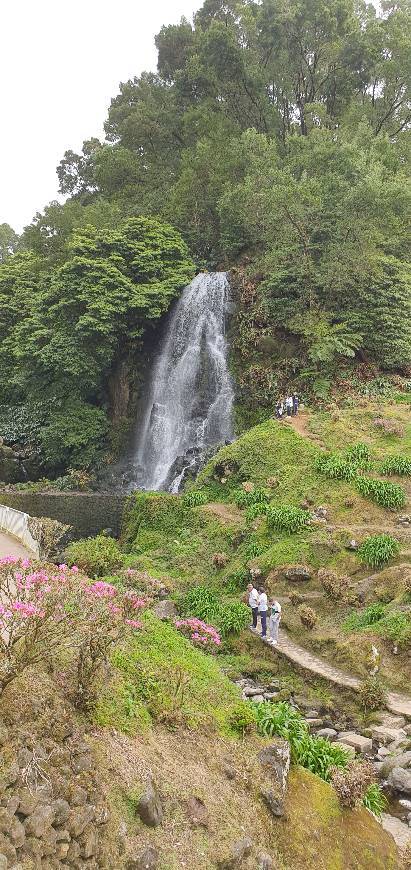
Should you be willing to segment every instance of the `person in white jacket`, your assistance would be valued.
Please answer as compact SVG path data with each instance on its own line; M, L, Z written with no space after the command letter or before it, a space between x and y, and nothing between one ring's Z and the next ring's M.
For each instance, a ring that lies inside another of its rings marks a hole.
M275 646L278 642L278 637L279 627L281 619L281 605L277 600L273 599L270 606L269 633L268 643Z
M259 596L258 592L253 583L250 583L247 588L248 596L248 602L252 612L252 623L250 627L253 631L257 630L258 611L259 603Z
M261 621L261 634L262 638L266 638L267 625L267 621L268 601L266 593L264 588L260 587L258 591L259 595L259 603L258 608Z

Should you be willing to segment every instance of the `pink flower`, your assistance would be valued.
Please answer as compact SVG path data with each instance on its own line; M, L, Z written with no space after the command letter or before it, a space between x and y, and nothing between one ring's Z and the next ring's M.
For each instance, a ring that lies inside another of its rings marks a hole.
M135 629L141 629L142 625L141 621L130 619L126 619L125 622L126 624Z
M74 573L78 573L79 571L79 570L78 566L74 565L71 568L71 572Z

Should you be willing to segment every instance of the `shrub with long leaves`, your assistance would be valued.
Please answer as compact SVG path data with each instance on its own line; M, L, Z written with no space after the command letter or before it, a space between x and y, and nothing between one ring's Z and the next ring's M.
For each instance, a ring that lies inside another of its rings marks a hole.
M383 463L381 467L381 474L388 476L394 475L403 476L411 476L411 459L399 454L388 457Z
M378 818L380 818L382 814L387 808L388 802L380 786L375 782L370 785L365 793L362 802L365 807L374 815Z
M272 495L265 488L256 488L250 491L247 491L243 489L236 490L232 495L237 506L241 508L248 507L259 504L268 504Z
M371 477L358 475L355 479L355 485L360 495L373 501L382 507L390 509L397 509L403 507L405 502L405 491L399 484L386 481L382 481Z
M346 631L360 631L376 624L384 617L386 608L382 603L376 603L369 606L362 611L353 611L345 620L343 624L343 629Z
M195 617L209 623L215 623L219 612L219 602L218 597L214 591L205 585L198 585L189 589L181 600L179 609L184 616L190 616Z
M267 514L267 523L269 528L280 532L297 533L306 527L310 521L310 515L308 511L289 505L282 505L278 507L270 507Z
M199 490L193 490L183 495L183 503L184 507L191 508L204 505L209 501L209 497L206 492Z
M397 540L388 534L381 534L367 537L357 551L361 561L373 568L379 568L397 555L400 551L400 546Z

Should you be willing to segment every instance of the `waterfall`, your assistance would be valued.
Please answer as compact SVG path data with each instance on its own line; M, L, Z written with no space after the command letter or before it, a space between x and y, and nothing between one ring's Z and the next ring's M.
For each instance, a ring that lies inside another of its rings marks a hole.
M142 411L133 463L135 467L135 478L138 486L151 490L166 489L176 493L187 468L195 463L195 457L207 447L221 444L232 437L232 415L233 389L227 365L227 351L225 333L229 287L226 273L201 273L184 289L171 314L155 360Z

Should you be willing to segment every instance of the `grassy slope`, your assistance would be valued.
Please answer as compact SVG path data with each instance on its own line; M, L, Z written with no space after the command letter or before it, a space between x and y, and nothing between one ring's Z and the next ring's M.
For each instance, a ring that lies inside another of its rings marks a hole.
M248 567L254 565L262 568L263 576L272 575L272 592L285 596L291 589L275 571L278 567L291 563L307 563L314 569L326 566L360 580L372 572L344 548L351 536L361 540L368 533L386 529L396 535L395 514L361 498L351 485L322 478L314 471L314 460L320 449L319 442L332 449L363 441L369 444L377 461L389 454L399 452L410 456L411 426L408 405L376 405L309 416L307 427L316 441L297 435L290 426L270 420L248 431L231 445L223 447L203 471L195 487L207 494L209 505L186 509L180 496L139 494L132 499L122 541L129 552L128 562L165 578L174 590L179 591L194 583L205 583L214 587L223 597L235 594L232 579L235 572L242 571L245 580ZM324 596L314 572L313 579L302 589L320 615L315 631L308 631L301 626L296 610L287 605L284 611L284 624L298 641L365 677L372 639L369 634L347 635L341 632L341 623L351 608L338 604ZM232 504L233 494L246 479L265 487L269 478L276 478L279 484L272 489L273 502L299 505L307 497L315 505L326 505L328 521L295 536L269 532L262 518L247 524L244 511L240 511ZM409 658L405 653L392 657L392 645L379 639L378 646L382 649L384 676L393 687L405 688L411 676ZM404 437L386 435L372 424L376 416L393 419L404 427ZM216 571L211 561L214 552L225 552L229 561L223 569ZM405 545L396 562L411 562L411 556Z

